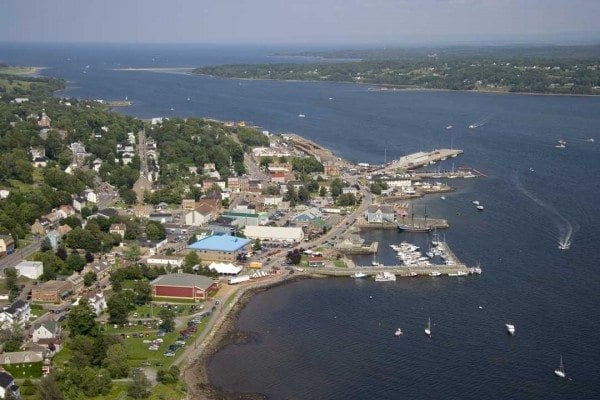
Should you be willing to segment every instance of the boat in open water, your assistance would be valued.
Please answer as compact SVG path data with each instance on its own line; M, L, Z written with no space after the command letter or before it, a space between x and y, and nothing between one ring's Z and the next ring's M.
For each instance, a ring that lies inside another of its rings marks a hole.
M352 278L358 279L367 277L367 274L359 271L349 276L353 277Z
M555 375L561 378L566 378L566 374L564 368L562 356L561 355L559 367L554 371Z

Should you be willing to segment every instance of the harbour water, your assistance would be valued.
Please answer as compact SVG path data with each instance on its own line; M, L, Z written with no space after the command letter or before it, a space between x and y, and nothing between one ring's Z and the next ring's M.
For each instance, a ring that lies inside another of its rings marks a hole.
M134 105L118 111L142 117L199 115L228 120L246 120L275 132L294 132L318 142L351 161L376 163L416 151L449 146L464 149L464 155L442 162L441 169L471 165L489 177L449 181L457 190L443 196L430 196L415 203L415 212L448 219L451 228L441 232L457 256L470 266L480 261L484 274L477 277L400 279L393 284L343 279L306 280L257 294L240 315L238 328L251 333L248 343L227 346L210 362L210 374L217 386L228 392L262 392L272 399L387 399L410 398L586 399L600 398L600 319L596 310L600 300L600 226L598 173L600 169L600 98L485 94L454 92L374 92L361 85L344 84L229 80L172 73L116 71L112 68L139 67L188 67L226 62L251 62L274 61L266 49L166 48L92 48L81 46L30 46L20 50L11 45L0 45L0 61L47 66L43 74L64 77L70 82L65 96L132 100ZM388 245L405 240L427 247L427 235L401 234L394 231L367 231L364 238L381 242L379 261L391 265L398 262ZM563 355L568 380L558 380L552 373ZM559 250L557 242L570 234L573 242L568 250ZM509 321L516 325L516 336L508 336L503 325ZM428 317L432 319L432 339L422 334ZM470 201L479 200L486 208L482 213L476 210ZM553 147L560 138L568 142L564 150ZM398 339L393 334L398 326L406 333ZM371 263L367 255L356 262ZM485 122L474 130L468 125Z

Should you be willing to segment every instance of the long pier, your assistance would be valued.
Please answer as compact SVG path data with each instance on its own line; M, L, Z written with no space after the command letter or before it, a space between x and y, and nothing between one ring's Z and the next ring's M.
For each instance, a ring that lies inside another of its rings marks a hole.
M440 161L444 160L450 157L453 158L463 153L463 150L453 149L440 149L438 150L434 150L430 152L419 152L405 156L393 161L384 167L381 171L390 170L410 170L415 169Z

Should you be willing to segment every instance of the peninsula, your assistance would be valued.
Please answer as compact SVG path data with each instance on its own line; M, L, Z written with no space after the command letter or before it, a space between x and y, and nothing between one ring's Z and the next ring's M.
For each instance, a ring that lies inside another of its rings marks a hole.
M600 46L549 46L545 47L463 47L407 49L357 50L284 54L288 59L296 55L313 58L319 62L294 63L245 64L210 66L194 69L193 73L229 78L346 82L379 85L378 89L421 89L552 94L573 94L600 95Z

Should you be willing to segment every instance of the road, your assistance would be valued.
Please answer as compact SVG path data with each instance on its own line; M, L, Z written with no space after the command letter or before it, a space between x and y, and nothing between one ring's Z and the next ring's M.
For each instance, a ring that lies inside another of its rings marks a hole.
M30 244L22 248L17 248L15 252L0 259L0 275L3 275L3 269L16 266L21 261L40 249L43 237L34 236ZM106 208L110 203L116 199L118 195L112 187L106 183L99 183L96 188L98 200L98 208L101 209Z

